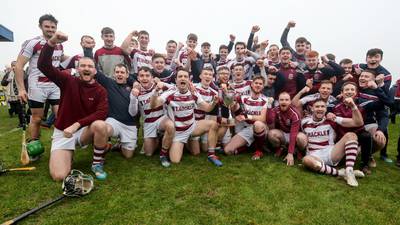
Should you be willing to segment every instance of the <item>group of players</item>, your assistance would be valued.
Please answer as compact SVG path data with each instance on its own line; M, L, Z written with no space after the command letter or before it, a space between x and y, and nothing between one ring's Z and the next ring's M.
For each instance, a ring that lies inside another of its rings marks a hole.
M85 35L80 39L83 52L72 57L64 55L62 43L68 39L67 35L57 31L57 20L51 15L45 14L38 20L42 35L24 42L15 65L15 74L20 100L28 103L32 113L30 128L31 140L39 139L40 122L43 116L43 108L46 101L51 105L56 116L49 163L50 173L54 180L63 180L71 170L75 145L85 146L92 143L94 149L92 169L98 179L106 179L107 174L104 170L105 154L111 150L120 151L124 157L131 158L137 146L138 128L143 127L143 152L149 157L159 149L161 166L169 167L171 163L180 163L185 149L195 156L205 150L209 162L217 166L223 165L217 154L234 155L251 150L253 161L262 158L265 152L272 152L278 157L282 155L289 166L294 165L295 157L311 170L325 174L343 177L350 186L358 186L357 178L370 173L375 164L372 153L383 150L382 157L386 157L384 149L387 144L388 107L392 106L398 91L389 91L392 75L380 64L383 54L381 49L371 49L366 53L366 64L355 64L349 59L344 59L337 65L333 55L319 56L305 37L297 38L294 50L287 41L288 31L296 25L293 21L289 22L281 37L282 48L267 41L259 43L255 35L261 28L253 26L247 43L235 41L235 35L230 35L229 45L220 45L218 54L211 53L209 42L201 43L201 54L196 52L197 36L191 33L187 36L186 45L170 40L166 46L167 54L160 54L148 48L150 34L145 31L132 31L119 48L114 44L115 34L111 28L103 28L100 35L105 45L93 53L95 42L93 37ZM29 61L28 88L23 81L23 68ZM361 171L353 168L360 151L361 157ZM119 142L110 148L109 141L113 136ZM335 169L342 160L344 164L344 169ZM233 48L236 58L227 58Z

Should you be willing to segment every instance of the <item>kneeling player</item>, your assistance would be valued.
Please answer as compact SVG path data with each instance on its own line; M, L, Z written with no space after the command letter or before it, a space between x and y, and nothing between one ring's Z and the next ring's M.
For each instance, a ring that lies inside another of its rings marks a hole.
M279 105L272 109L268 116L269 116L268 121L270 121L268 125L271 130L268 133L268 140L271 144L276 150L275 154L278 156L282 153L282 146L288 145L288 153L285 159L287 161L287 165L291 166L294 165L294 159L293 155L295 152L295 146L297 146L297 157L301 160L301 155L300 151L306 148L307 142L307 138L303 132L299 132L300 126L300 115L295 107L291 103L290 95L286 92L279 93L278 101Z
M203 134L208 133L208 160L218 166L222 166L221 161L215 156L215 149L217 141L217 135L218 125L216 121L207 120L195 121L194 114L194 110L196 107L206 112L210 112L218 102L215 98L212 104L206 103L196 91L190 82L189 77L189 72L182 69L177 71L176 78L176 88L171 89L158 96L158 92L155 92L151 98L151 108L155 109L162 106L164 103L167 105L168 115L174 122L176 131L170 151L170 158L173 163L179 163L182 157L184 144L186 144L188 140L191 136L195 137Z
M262 93L265 81L263 77L258 76L253 78L251 85L251 91L250 95L244 95L238 96L236 104L232 108L236 116L237 123L235 127L236 135L232 137L231 141L224 148L225 153L230 155L239 153L243 146L250 146L254 141L256 149L252 157L253 160L259 160L263 155L262 149L266 138L266 129L267 131L266 122L267 106L268 100Z
M67 40L67 35L57 32L49 39L42 49L38 61L38 68L44 75L55 83L61 90L61 104L55 124L55 129L52 138L52 143L49 166L51 176L55 180L63 180L69 173L71 169L74 150L76 144L86 145L93 142L94 150L92 169L98 179L105 179L107 174L103 171L104 155L105 149L107 145L106 138L106 125L103 120L107 117L108 108L107 93L105 89L93 79L96 72L94 61L92 59L84 57L79 60L78 68L79 78L72 76L66 71L61 71L52 65L52 57L54 49L57 44Z
M334 141L336 136L336 129L338 124L344 127L358 127L363 125L363 119L361 114L354 102L352 98L346 98L344 101L351 106L353 115L351 119L349 118L336 117L334 121L327 120L325 116L327 109L327 103L322 99L315 101L312 107L313 112L311 116L303 119L301 126L308 139L307 155L303 159L303 164L307 167L318 172L334 176L339 176L343 177L347 180L347 184L351 186L358 186L358 183L354 175L363 176L365 175L360 171L353 171L353 167L358 153L357 149L358 147L357 134L350 132L346 133L335 145ZM343 157L345 157L346 165L346 169L337 170L334 166L338 164Z
M162 166L169 167L170 163L168 157L168 151L171 146L173 138L175 134L175 129L174 124L168 117L164 115L164 110L162 105L153 109L150 106L150 100L154 92L161 92L162 90L166 90L168 85L158 80L158 78L154 79L150 69L146 67L141 67L138 71L138 77L139 85L134 85L132 92L137 98L139 102L139 107L143 120L144 120L143 127L144 142L143 143L145 155L150 156L154 153L158 145L158 135L160 132L164 132L162 139L160 154L160 159Z

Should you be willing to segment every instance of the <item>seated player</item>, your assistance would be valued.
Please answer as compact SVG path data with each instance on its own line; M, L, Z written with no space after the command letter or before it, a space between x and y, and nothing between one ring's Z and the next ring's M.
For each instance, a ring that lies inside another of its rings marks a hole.
M217 166L222 166L222 163L215 154L215 150L217 141L217 134L218 126L217 122L210 120L204 120L196 121L194 117L194 109L197 108L209 113L215 106L219 98L215 98L211 104L206 103L196 91L189 79L189 71L182 69L178 69L176 76L176 87L169 90L163 93L159 96L158 94L158 90L156 90L151 98L151 109L155 109L164 105L166 105L169 118L174 121L175 129L176 130L172 145L169 152L171 162L175 163L179 163L182 157L184 144L186 144L191 136L193 137L200 136L208 132L208 160Z
M300 123L301 117L297 110L291 103L290 95L286 92L279 93L278 101L279 105L273 108L268 114L268 127L271 129L268 133L268 140L275 149L276 149L275 154L279 157L282 151L282 146L288 146L288 153L284 160L287 160L287 165L291 166L294 165L294 159L293 155L295 152L295 148L297 145L297 155L300 160L302 158L300 151L304 150L307 144L307 137L301 132L299 132L300 127Z
M164 132L162 136L160 155L160 161L163 167L169 167L170 163L168 157L168 151L171 146L175 131L174 124L168 117L164 115L164 110L162 106L152 109L150 106L150 100L157 88L160 91L166 91L170 86L153 77L151 71L148 67L140 67L138 73L137 79L138 77L139 84L134 86L131 93L139 100L139 107L143 121L143 134L144 138L143 145L145 155L150 156L154 153L159 143L159 139L158 137L160 133Z
M335 144L337 125L340 125L344 127L358 127L363 125L363 119L361 113L355 104L352 98L347 98L343 101L352 108L352 118L335 117L334 121L326 119L325 115L327 111L327 103L322 99L315 101L312 107L312 115L301 120L301 128L308 138L307 154L303 159L303 163L306 167L318 172L334 176L340 176L345 178L348 185L355 187L359 185L354 175L363 176L365 175L360 171L354 171L353 167L358 153L357 149L358 147L357 135L351 131L347 133ZM346 165L345 169L338 170L334 167L343 159L345 157Z
M106 125L104 121L107 115L108 109L107 91L99 84L95 81L94 77L96 73L95 64L93 60L85 57L80 59L77 70L80 75L79 77L72 76L66 71L61 71L52 65L52 58L54 47L68 39L66 35L60 32L56 32L44 45L38 60L38 69L61 89L61 102L52 139L52 143L49 166L50 172L53 179L59 181L64 179L69 173L71 169L74 150L76 144L85 145L93 143L94 151L92 169L98 179L103 179L107 176L103 169L105 147L107 146L106 135Z
M224 148L225 153L229 155L241 153L240 152L243 146L249 146L255 141L255 151L252 158L254 160L260 159L263 155L263 147L266 137L267 130L266 123L267 106L268 100L262 93L265 81L263 77L255 76L251 84L251 91L250 95L241 95L237 96L237 102L231 107L236 116L235 118L237 122L235 128L236 135L232 137L231 141Z

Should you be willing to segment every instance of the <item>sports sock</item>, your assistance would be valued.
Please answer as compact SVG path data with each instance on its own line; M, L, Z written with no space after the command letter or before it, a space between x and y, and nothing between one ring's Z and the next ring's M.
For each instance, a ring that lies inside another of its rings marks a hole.
M345 143L345 155L346 167L346 171L353 170L354 165L356 160L357 154L358 142L356 141L349 141Z
M256 132L254 132L255 146L256 150L262 150L265 140L265 130L262 130L262 131L258 133Z
M94 146L93 161L92 165L103 164L105 160L104 155L105 155L105 151L107 147L107 144L106 146L100 147L98 147Z
M164 148L161 148L160 152L159 155L160 153L160 158L163 157L169 156L168 155L168 149Z
M321 162L321 167L319 171L321 173L334 176L338 176L338 170L335 168L325 164L324 162Z

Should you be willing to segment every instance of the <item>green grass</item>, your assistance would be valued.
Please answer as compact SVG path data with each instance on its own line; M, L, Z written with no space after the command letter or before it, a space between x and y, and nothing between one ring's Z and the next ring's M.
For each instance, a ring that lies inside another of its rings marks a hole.
M166 169L159 165L158 156L148 157L138 154L129 160L124 159L117 153L107 154L107 162L105 168L109 175L106 181L95 181L95 190L89 195L75 199L68 198L27 218L20 224L336 224L400 224L400 169L393 165L377 160L378 166L369 177L359 180L359 188L351 188L342 180L309 172L298 166L288 168L278 159L268 156L257 162L251 161L249 154L232 157L221 156L225 166L217 168L207 162L205 153L197 157L185 154L182 163ZM0 176L0 223L12 218L61 194L61 184L52 181L48 172L48 164L51 130L42 130L42 137L46 150L44 157L33 165L37 167L37 171L4 174ZM16 131L0 137L0 157L8 167L19 166L19 162L21 131ZM91 156L92 152L88 149L76 151L73 168L90 173ZM9 120L5 107L0 107L0 135L14 128L17 123L15 118ZM390 127L389 155L395 160L397 139L399 132L399 124Z

